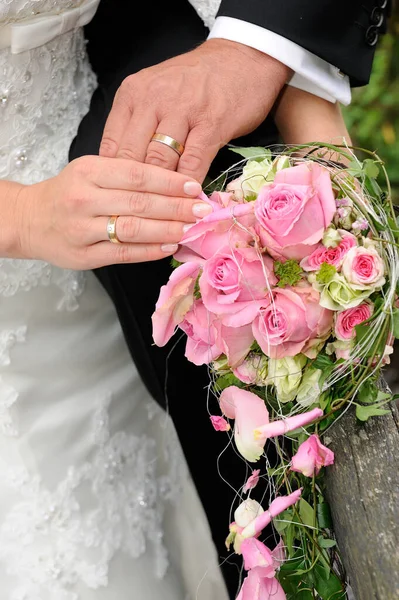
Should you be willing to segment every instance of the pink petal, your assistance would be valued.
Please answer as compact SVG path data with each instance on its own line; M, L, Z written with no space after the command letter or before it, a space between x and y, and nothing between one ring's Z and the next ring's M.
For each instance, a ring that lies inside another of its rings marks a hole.
M257 470L253 470L251 474L243 488L243 492L245 493L249 491L250 490L255 488L259 481L260 470L258 468Z
M242 532L243 539L257 536L271 521L274 518L289 507L297 502L302 493L302 489L298 489L289 495L276 498L270 505L268 510L256 517Z
M256 439L261 439L265 441L269 438L281 435L284 435L288 432L307 425L323 415L323 412L319 407L312 410L292 417L289 417L283 420L277 420L266 424L256 429L254 435Z
M259 442L254 439L254 431L261 423L269 420L269 415L267 409L263 400L256 395L248 391L242 390L235 386L231 386L222 391L220 398L220 406L222 411L228 418L235 419L235 423L234 432L236 445L238 450L244 458L251 462L256 462L263 453L264 441Z
M213 415L209 417L213 426L216 431L225 431L225 432L230 430L230 426L228 422L222 417L218 416L213 416Z

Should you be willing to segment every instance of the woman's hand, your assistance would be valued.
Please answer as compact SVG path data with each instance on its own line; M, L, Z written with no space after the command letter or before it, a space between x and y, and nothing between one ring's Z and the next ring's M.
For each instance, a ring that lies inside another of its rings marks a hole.
M335 104L291 86L286 86L280 96L275 106L275 121L284 143L289 144L304 144L312 142L324 142L336 145L346 144L351 146L351 140L343 119L339 103ZM342 161L342 157L333 157L330 153L327 158L331 160L337 159Z
M201 185L187 176L130 160L86 156L73 161L58 176L37 184L20 188L16 201L19 246L18 257L44 260L61 267L79 269L92 269L111 264L149 261L159 259L174 253L183 234L184 226L212 211L210 207L196 198L201 191ZM107 223L111 215L118 215L116 233L121 245L110 243L107 236Z

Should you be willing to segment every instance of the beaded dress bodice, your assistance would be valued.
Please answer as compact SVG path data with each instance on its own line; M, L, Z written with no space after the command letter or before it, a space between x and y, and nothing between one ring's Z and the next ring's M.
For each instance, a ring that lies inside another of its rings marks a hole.
M112 304L93 274L63 270L40 261L0 259L0 600L107 600L132 597L187 600L190 586L184 584L184 555L177 517L177 502L182 520L202 522L203 556L214 554L210 540L201 507L190 483L190 503L184 498L188 477L186 465L172 425L146 391L131 360ZM69 147L88 106L96 81L86 57L84 36L73 9L83 9L94 0L0 0L0 178L31 184L55 175L67 164ZM170 512L172 545L166 541L164 531L164 515ZM213 592L205 591L209 599L226 598L222 582ZM197 558L198 579L192 582L194 591L208 561ZM30 25L37 23L32 39ZM52 26L43 23L47 17L52 19ZM220 574L213 574L213 581L219 581ZM137 588L137 597L130 593Z

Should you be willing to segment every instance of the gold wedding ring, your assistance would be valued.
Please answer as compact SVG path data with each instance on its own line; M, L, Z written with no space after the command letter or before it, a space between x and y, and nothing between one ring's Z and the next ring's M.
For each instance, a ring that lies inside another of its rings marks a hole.
M116 232L116 225L118 217L119 216L112 216L108 218L107 229L107 235L110 242L116 244L121 244L121 242L118 238Z
M154 141L159 142L168 146L174 150L180 157L184 151L184 146L181 144L176 140L170 136L159 133L155 133L153 136L151 141Z

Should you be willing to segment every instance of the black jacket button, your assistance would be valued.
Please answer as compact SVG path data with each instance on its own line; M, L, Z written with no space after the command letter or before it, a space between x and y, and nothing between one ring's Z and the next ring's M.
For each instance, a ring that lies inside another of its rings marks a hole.
M370 26L367 30L365 35L365 39L367 44L372 47L376 45L378 41L379 36L378 32L378 28L374 26Z

